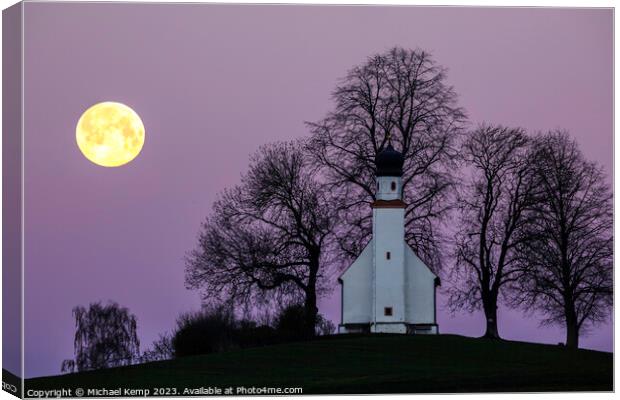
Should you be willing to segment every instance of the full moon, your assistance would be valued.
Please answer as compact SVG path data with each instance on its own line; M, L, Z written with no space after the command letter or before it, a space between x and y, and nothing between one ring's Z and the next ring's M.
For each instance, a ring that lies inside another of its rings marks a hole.
M95 164L106 167L118 167L131 161L139 154L143 146L145 138L145 129L141 119L135 111L122 103L114 102L102 102L92 106L83 113L76 126L76 139L78 147L86 158Z

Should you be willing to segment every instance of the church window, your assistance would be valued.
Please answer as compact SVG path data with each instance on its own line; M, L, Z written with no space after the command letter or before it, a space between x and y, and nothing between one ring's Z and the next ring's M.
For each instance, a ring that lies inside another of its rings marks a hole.
M391 184L391 190L394 191L396 190L396 182L392 181Z
M389 260L391 259L391 254L388 250L388 252L386 252L386 259Z
M384 310L384 315L387 316L392 316L393 314L393 312L392 307L385 307Z

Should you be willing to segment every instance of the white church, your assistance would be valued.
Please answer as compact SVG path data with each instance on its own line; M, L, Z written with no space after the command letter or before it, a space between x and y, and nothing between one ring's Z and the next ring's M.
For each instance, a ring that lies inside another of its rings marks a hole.
M341 323L338 329L339 333L364 333L438 334L438 327L436 317L436 288L440 283L439 279L418 257L405 241L404 234L405 210L406 204L403 200L402 179L404 159L401 153L395 150L390 144L376 156L376 166L377 188L376 201L372 204L373 214L373 237L358 257L340 276L338 281L341 285Z

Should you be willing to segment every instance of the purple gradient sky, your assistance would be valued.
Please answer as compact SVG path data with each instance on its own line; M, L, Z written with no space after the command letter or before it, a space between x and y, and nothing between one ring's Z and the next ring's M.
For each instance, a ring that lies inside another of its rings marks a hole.
M439 63L449 68L449 78L474 124L483 121L522 126L531 131L567 127L579 141L586 156L600 162L610 174L612 170L612 10L374 7L81 4L25 3L26 269L25 376L58 374L61 360L72 356L72 306L111 298L136 313L143 345L148 345L159 333L171 329L178 313L199 307L198 294L184 289L183 254L194 246L197 231L217 192L235 183L247 166L248 155L265 142L307 135L302 121L320 119L331 107L329 96L338 78L369 55L395 45L430 50ZM146 125L146 143L139 157L125 167L110 170L90 163L80 153L73 138L76 121L86 107L103 100L121 101L136 109ZM563 329L538 328L536 318L528 319L513 310L499 314L501 332L506 338L554 343L563 340ZM481 314L451 316L442 308L438 313L441 332L482 335ZM584 347L612 350L612 325L605 325L581 341ZM339 321L339 295L321 301L321 312Z

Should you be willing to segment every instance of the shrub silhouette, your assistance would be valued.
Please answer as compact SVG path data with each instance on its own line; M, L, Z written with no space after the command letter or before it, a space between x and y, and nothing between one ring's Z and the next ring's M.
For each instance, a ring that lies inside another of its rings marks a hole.
M317 320L315 328L315 332L317 336L325 336L334 334L336 330L335 324L331 321L327 319L322 315L318 313Z
M295 304L284 308L277 318L276 327L278 334L283 340L287 341L304 339L308 337L305 330L305 310L303 306L299 304Z
M182 357L191 355L206 354L222 351L234 347L232 336L234 328L234 319L232 313L224 307L219 307L215 309L192 313L187 313L180 316L177 321L177 329L174 335L172 342L175 357Z
M242 348L257 347L268 345L275 344L281 341L276 330L274 328L267 325L257 325L256 322L249 320L242 320L237 323L233 335L236 345Z
M175 358L196 355L214 353L237 348L245 348L265 346L285 342L309 339L306 329L305 309L303 305L296 304L287 307L278 315L274 327L265 324L259 325L254 321L246 319L236 320L230 307L221 306L192 313L182 314L177 321L177 327L172 337L173 354ZM327 335L333 333L335 325L319 314L316 319L315 335Z

